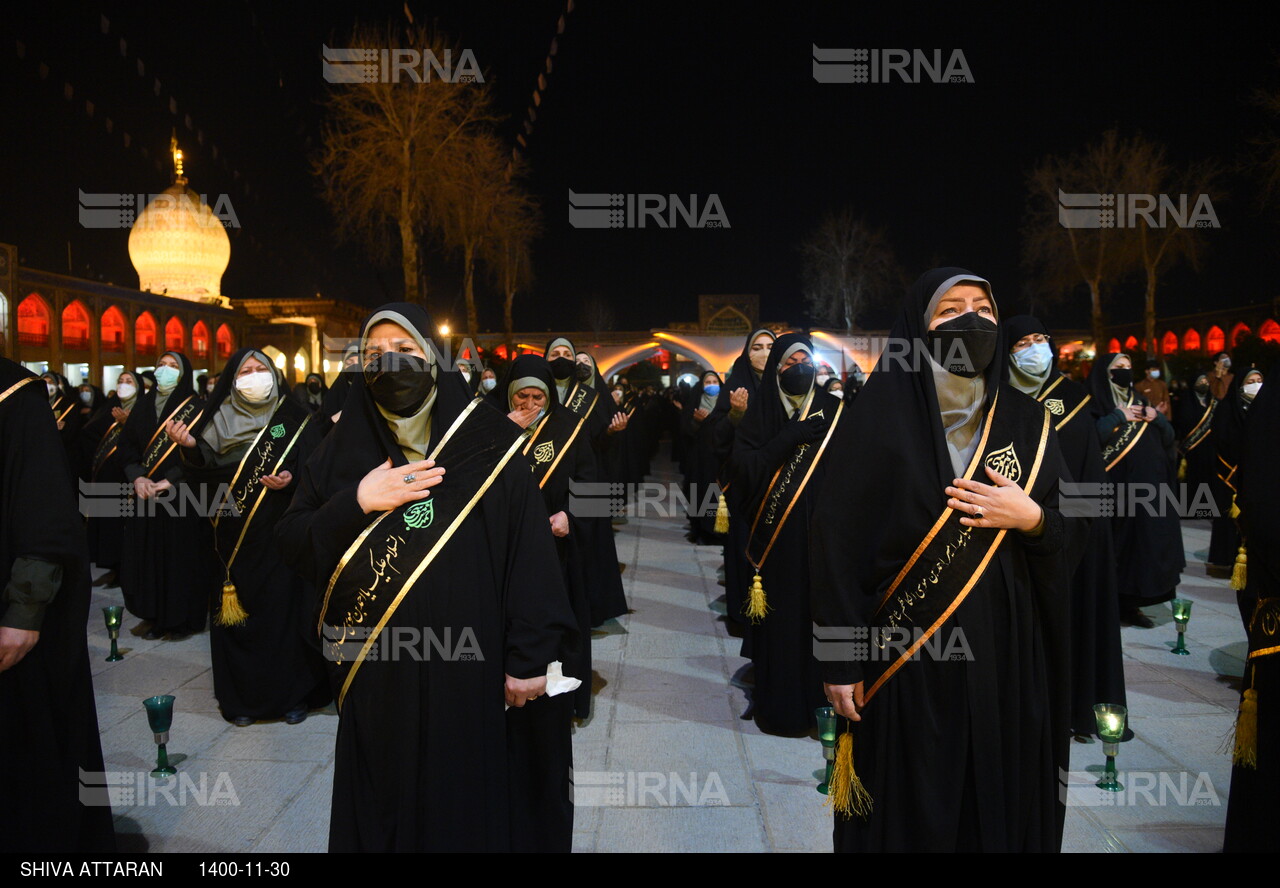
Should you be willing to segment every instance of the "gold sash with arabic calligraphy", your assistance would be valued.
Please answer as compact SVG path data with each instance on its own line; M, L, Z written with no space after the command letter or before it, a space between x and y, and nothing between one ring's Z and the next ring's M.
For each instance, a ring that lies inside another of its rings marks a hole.
M1143 421L1132 421L1126 418L1121 423L1108 441L1102 445L1102 457L1105 468L1108 472L1123 460L1131 451L1151 423ZM1129 402L1126 406L1132 405L1133 399L1131 395Z
M159 423L155 432L144 450L142 464L145 476L149 478L159 469L177 445L165 434L165 426L170 420L183 423L190 427L197 421L202 412L194 395L190 395L164 420Z
M586 415L579 417L575 414L576 423L561 414L559 418L554 412L543 420L529 437L521 452L527 457L531 469L540 489L544 488L561 462L564 456L571 448L586 420Z
M835 410L821 443L816 446L807 443L800 445L774 474L753 519L745 554L754 568L759 571L808 483L825 451L843 411L843 400L836 402ZM823 409L810 413L813 397L812 393L805 403L798 421L803 422L812 417L823 416Z
M377 660L377 640L407 594L427 595L419 579L472 511L525 440L522 431L504 415L486 406L482 400L472 400L428 456L448 471L441 483L432 488L430 496L383 513L357 537L341 558L328 583L318 626L325 655L337 671L338 703L341 707L356 675L365 660Z
M565 406L578 416L588 418L598 403L599 394L595 389L580 382L575 382L574 386L569 392L565 399Z
M61 403L51 406L57 422L63 422L66 418L79 403L79 400L73 400L61 414L58 413Z
M1091 395L1086 393L1083 398L1078 399L1079 391L1072 387L1064 388L1062 392L1053 394L1063 381L1064 376L1059 375L1057 379L1037 396L1036 400L1042 403L1053 417L1054 429L1060 431L1074 418L1078 415L1091 399Z
M1184 438L1180 448L1183 455L1187 455L1209 437L1212 431L1213 418L1218 402L1214 397L1210 396L1206 410L1196 425Z
M884 593L871 620L871 656L863 666L867 690L863 699L867 701L926 644L947 621L983 576L1010 531L962 525L959 520L969 514L946 507ZM1037 406L1038 417L1027 408L1031 402L1022 399L1002 406L998 392L984 420L982 436L964 478L990 483L982 466L989 466L1009 478L1038 501L1057 479L1056 471L1041 472L1051 427L1051 413ZM887 655L875 656L895 637L900 642Z
M312 417L310 411L291 398L285 397L279 403L269 420L247 450L230 482L225 500L218 507L211 522L216 529L223 517L246 517L240 535L242 540L250 521L268 490L261 482L264 475L276 475Z
M93 457L91 478L95 478L108 460L117 450L120 436L123 430L123 424L114 420L105 433L97 446Z

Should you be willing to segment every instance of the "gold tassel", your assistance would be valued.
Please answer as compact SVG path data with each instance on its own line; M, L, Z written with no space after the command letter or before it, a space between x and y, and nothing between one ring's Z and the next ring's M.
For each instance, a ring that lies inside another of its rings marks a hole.
M838 739L836 757L829 786L827 805L831 805L835 812L847 818L854 814L864 819L872 812L873 800L856 773L853 760L853 734L847 731Z
M1257 765L1257 690L1250 688L1244 692L1239 709L1235 732L1233 763L1242 767L1255 769Z
M1233 493L1231 507L1229 511L1229 517L1233 519L1238 519L1240 514L1240 510L1236 502L1236 494Z
M223 585L221 606L215 621L218 625L226 627L241 625L246 622L248 615L242 606L238 598L236 587L229 579Z
M760 575L757 570L750 587L747 606L744 613L755 623L759 622L769 610L763 588Z
M1187 475L1187 461L1185 457L1180 460L1177 473L1177 480L1181 482L1186 481Z
M727 505L726 499L722 494L719 499L715 520L714 528L714 532L718 534L726 534L729 530L729 513Z
M1230 585L1233 590L1242 591L1247 587L1247 565L1246 546L1242 544L1239 548L1235 561L1231 577Z

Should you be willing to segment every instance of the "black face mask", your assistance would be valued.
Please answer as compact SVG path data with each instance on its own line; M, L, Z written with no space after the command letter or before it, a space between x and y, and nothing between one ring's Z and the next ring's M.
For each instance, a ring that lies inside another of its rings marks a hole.
M312 380L307 383L307 387L309 391L313 394L318 394L320 391L320 382Z
M394 352L385 352L364 367L364 377L374 401L383 408L400 416L409 416L418 410L426 400L435 384L426 360L417 356Z
M575 363L571 358L559 357L548 361L553 374L553 377L558 380L566 380L571 378L574 372L574 367Z
M798 363L794 364L780 372L778 376L781 388L790 395L797 396L807 394L812 386L816 375L815 370L812 364Z
M593 373L590 365L581 362L577 362L575 370L577 381L585 382L592 378Z
M1209 390L1209 385L1205 382L1196 382L1194 389L1198 394L1206 394Z
M1109 371L1112 382L1120 388L1129 388L1132 383L1132 368L1113 368Z
M943 323L928 332L929 343L938 362L949 371L962 377L973 378L986 370L995 356L997 339L997 325L975 311L966 313Z

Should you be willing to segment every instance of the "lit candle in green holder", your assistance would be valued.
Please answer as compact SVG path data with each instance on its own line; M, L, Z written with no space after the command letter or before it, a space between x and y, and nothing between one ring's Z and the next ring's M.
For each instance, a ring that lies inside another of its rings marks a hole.
M1103 777L1096 785L1103 790L1117 792L1124 788L1118 780L1115 759L1126 727L1127 709L1123 705L1111 703L1101 703L1094 706L1097 731L1103 741L1106 763Z
M159 695L143 700L149 724L154 734L158 750L156 769L150 772L152 777L164 777L176 775L176 769L169 764L166 747L172 722L175 697L171 695Z
M825 774L823 780L816 788L820 793L827 794L834 764L837 741L837 716L833 707L819 707L815 711L818 728L819 739L823 747L823 753L825 761Z
M110 653L105 662L114 662L123 659L118 649L118 639L122 623L123 606L103 606L104 621L109 633L111 642Z
M1189 599L1176 598L1171 601L1172 612L1178 633L1177 642L1171 652L1178 655L1189 655L1185 642L1185 633L1193 602Z

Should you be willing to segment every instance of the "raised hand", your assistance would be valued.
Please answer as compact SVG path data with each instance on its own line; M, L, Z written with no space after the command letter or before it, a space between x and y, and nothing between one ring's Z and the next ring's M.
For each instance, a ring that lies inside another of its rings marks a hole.
M430 495L430 489L441 482L445 469L436 466L433 460L418 461L404 466L393 467L389 457L384 463L370 471L361 481L357 490L357 501L366 514L376 511L388 511L408 502L423 499Z

